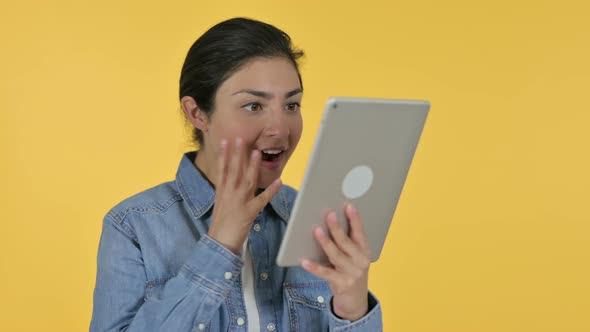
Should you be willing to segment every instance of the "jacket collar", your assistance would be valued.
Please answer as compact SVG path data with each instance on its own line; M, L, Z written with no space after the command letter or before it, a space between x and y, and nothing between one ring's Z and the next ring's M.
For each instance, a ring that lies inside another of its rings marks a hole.
M201 173L194 164L197 151L193 151L184 154L179 165L176 176L176 182L179 192L190 208L194 216L199 219L209 211L213 207L215 200L215 190L209 182ZM290 212L284 185L273 198L269 204L278 216L286 223L288 220Z

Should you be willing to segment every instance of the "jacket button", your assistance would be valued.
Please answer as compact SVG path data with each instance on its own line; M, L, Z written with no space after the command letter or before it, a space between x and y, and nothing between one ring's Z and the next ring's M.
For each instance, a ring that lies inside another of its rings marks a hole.
M198 325L198 329L201 331L203 331L205 328L206 327L205 324L201 323L199 324Z
M227 281L228 280L232 279L233 275L231 272L225 272L224 277Z
M319 303L324 303L325 300L323 296L319 296L318 295L317 300Z
M240 326L244 325L245 321L245 320L241 317L237 319L237 324Z
M275 324L271 323L269 323L266 327L268 331L274 331L276 328Z

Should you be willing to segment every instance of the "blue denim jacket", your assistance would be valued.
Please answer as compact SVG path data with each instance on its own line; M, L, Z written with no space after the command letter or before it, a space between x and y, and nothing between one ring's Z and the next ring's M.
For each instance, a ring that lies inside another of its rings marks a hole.
M187 331L246 331L248 325L241 283L242 259L212 239L207 234L216 192L193 164L196 152L185 154L180 163L175 181L162 184L125 200L105 215L98 253L98 264L93 313L90 328L91 332L114 331L140 332L159 331L180 332ZM253 262L255 283L255 296L260 318L260 331L361 331L365 332L382 331L381 306L373 295L369 294L369 311L362 319L352 322L340 319L331 312L331 292L326 281L312 275L299 267L284 268L274 264L296 194L296 190L284 185L270 203L256 218L249 236L249 246Z

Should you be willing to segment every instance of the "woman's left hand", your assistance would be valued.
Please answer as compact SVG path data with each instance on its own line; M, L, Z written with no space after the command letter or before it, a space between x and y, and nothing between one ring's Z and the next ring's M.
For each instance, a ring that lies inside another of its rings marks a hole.
M363 222L357 210L351 204L347 204L345 211L350 226L349 237L338 222L336 215L333 211L326 216L326 223L333 240L319 227L314 231L314 235L332 265L326 266L307 260L302 260L302 267L307 271L327 281L333 294L333 312L340 318L352 321L362 318L368 311L368 273L371 261L371 255L367 240Z

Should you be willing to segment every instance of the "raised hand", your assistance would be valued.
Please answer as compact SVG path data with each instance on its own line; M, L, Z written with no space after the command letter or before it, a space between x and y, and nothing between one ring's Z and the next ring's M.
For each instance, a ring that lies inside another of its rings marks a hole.
M281 181L279 177L261 193L256 195L259 174L261 162L261 151L255 150L248 154L242 139L237 138L233 147L226 140L222 140L220 154L217 166L217 174L215 203L208 235L233 252L239 254L244 242L247 237L253 222L257 215L270 201L279 190L281 186Z

